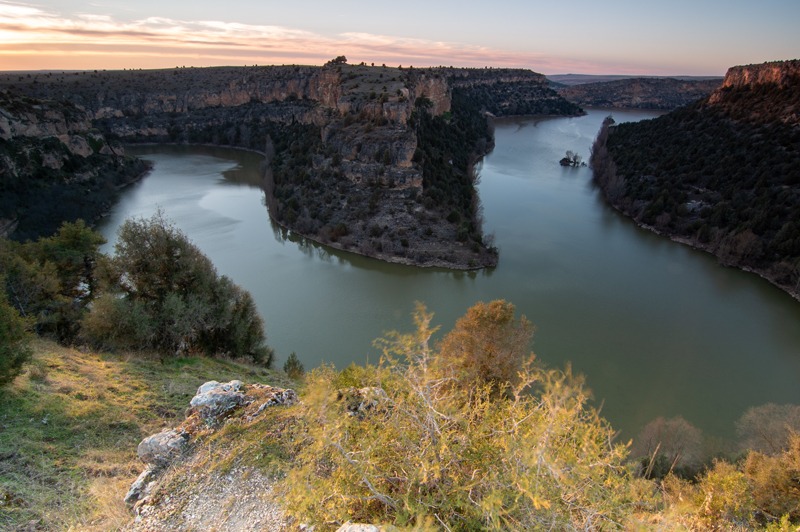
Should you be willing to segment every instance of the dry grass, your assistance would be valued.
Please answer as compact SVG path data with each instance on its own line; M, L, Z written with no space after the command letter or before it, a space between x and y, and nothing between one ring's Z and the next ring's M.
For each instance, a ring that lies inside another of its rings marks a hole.
M121 499L143 467L136 456L136 445L147 435L181 423L184 411L199 385L208 380L226 381L236 378L248 382L288 384L285 376L259 368L206 358L187 358L162 361L157 358L117 354L84 352L39 339L34 343L35 357L24 373L0 394L0 531L30 525L49 530L114 530L131 518Z

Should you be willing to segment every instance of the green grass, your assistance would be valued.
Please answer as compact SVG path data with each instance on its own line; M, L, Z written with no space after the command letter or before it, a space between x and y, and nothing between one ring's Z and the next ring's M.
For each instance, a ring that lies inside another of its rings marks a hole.
M282 373L215 359L195 357L162 361L155 357L83 352L38 339L34 344L34 359L27 369L12 385L0 390L0 531L35 523L40 529L63 530L71 527L83 530L108 530L118 528L132 517L122 501L129 486L144 467L136 455L136 447L143 438L166 427L177 426L183 419L183 414L199 385L209 380L227 381L235 378L249 383L263 382L279 386L291 386L292 382Z

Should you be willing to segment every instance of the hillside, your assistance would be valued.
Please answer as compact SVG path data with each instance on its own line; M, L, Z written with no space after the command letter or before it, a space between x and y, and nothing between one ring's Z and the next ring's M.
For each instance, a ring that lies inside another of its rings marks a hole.
M386 355L378 365L352 366L339 371L325 365L304 375L297 395L285 374L210 358L93 352L35 340L33 360L0 397L0 530L303 530L301 523L312 524L319 530L336 530L348 520L427 529L504 529L749 530L780 522L784 531L800 519L797 478L800 468L800 439L786 428L800 426L800 406L772 405L751 409L738 422L748 458L736 462L714 461L701 448L700 431L681 418L653 420L631 447L615 440L615 432L590 403L583 378L567 370L548 369L526 351L534 328L524 317L516 318L511 303L497 301L477 304L432 348L433 318L421 305L415 314L416 330L406 334L389 333L379 342Z
M688 104L705 97L720 86L721 78L697 80L683 80L672 78L657 78L642 77L577 84L560 88L556 91L567 100L582 106L600 107L656 109L671 110Z
M393 262L464 269L496 265L497 253L482 233L473 165L494 146L487 115L536 114L577 114L581 110L551 91L543 75L523 70L489 69L408 69L352 65L337 60L324 67L277 66L255 67L185 68L149 71L46 73L0 76L0 87L13 97L57 101L87 115L87 122L112 142L167 142L227 145L264 152L272 167L265 177L270 215L287 228L328 245Z
M636 123L604 126L594 146L592 160L596 180L610 203L642 225L715 254L723 264L755 271L795 297L800 297L800 61L795 60L730 68L722 86L706 99L653 120Z
M212 379L244 379L250 382L268 382L285 386L292 384L283 373L204 357L162 358L156 355L143 357L67 348L45 340L35 340L33 360L22 375L0 393L0 530L64 530L101 531L114 530L131 520L131 514L122 500L141 468L135 448L144 437L179 422L191 398L202 383Z

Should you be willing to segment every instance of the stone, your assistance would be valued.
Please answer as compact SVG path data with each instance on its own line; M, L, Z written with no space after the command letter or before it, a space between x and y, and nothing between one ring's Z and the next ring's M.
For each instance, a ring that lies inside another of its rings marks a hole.
M191 400L190 405L200 416L206 423L213 423L217 421L232 410L240 406L249 402L247 397L242 390L243 386L242 381L234 380L227 383L220 383L216 381L209 381L200 386L196 394Z
M137 454L142 461L157 467L164 467L169 464L182 455L187 446L188 440L188 436L185 432L172 429L166 429L161 432L150 436L144 439L137 447Z
M149 464L145 469L132 484L123 501L130 506L132 506L137 502L147 496L157 476L159 469Z
M349 415L362 415L371 410L390 401L385 391L379 387L372 387L356 388L353 387L337 390L337 400L345 401L345 405Z
M337 529L337 532L382 532L384 529L375 525L369 524L357 523L353 523L349 522L344 523L341 527Z

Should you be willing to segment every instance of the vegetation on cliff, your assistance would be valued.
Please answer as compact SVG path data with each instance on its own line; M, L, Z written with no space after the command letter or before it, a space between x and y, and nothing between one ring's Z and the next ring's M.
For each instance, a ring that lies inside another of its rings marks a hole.
M652 120L620 125L605 124L594 146L592 160L596 180L612 204L640 223L714 253L723 264L754 270L795 296L800 296L800 124L796 110L800 100L799 79L795 72L795 82L780 87L776 82L725 86L708 99Z
M421 69L348 65L341 57L322 67L258 67L160 70L136 72L89 72L0 77L0 86L40 99L57 100L84 112L85 120L113 141L229 144L268 153L272 170L267 183L271 216L287 228L329 245L386 260L424 266L475 268L496 265L497 251L483 238L472 164L492 146L491 132L485 114L576 114L580 110L549 89L543 76L526 70L429 68ZM429 102L430 121L416 112L418 102ZM103 194L92 194L99 203L105 201ZM48 136L36 142L58 142Z

